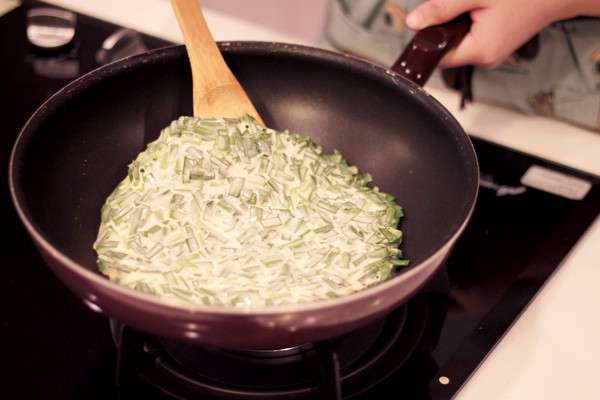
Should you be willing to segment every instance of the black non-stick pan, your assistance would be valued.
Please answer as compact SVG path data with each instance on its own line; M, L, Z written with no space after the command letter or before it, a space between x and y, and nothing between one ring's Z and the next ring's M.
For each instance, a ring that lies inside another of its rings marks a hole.
M173 119L192 113L190 66L183 46L164 48L104 66L71 83L43 104L26 124L15 143L10 166L10 190L19 215L45 260L62 281L91 307L136 328L173 339L232 348L281 348L341 335L384 315L416 292L438 268L465 227L474 206L478 184L477 161L470 140L448 111L418 85L394 72L356 58L307 47L275 43L231 42L219 44L225 59L246 90L268 126L307 134L328 151L338 148L351 163L372 174L376 185L395 196L406 212L401 227L406 236L401 248L412 263L386 282L348 296L312 304L248 310L224 307L186 307L165 304L156 298L115 284L99 274L92 244L96 236L103 202L126 173L127 164ZM455 37L443 29L419 36L402 59L395 69L423 83L429 71L421 68L424 60L440 57L439 51Z

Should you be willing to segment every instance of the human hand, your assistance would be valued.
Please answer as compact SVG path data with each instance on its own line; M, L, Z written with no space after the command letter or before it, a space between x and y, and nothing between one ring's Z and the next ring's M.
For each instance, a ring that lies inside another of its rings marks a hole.
M461 14L469 11L473 22L470 31L459 45L445 56L439 65L444 68L453 67L468 64L472 64L490 68L497 66L538 32L551 23L561 19L571 18L585 10L586 3L596 2L596 0L439 0L427 0L415 9L407 16L406 23L409 28L415 30L420 30L429 26L444 23Z

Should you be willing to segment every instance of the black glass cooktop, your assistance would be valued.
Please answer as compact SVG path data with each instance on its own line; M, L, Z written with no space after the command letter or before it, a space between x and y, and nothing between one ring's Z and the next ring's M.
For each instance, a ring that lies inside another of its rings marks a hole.
M0 287L4 305L0 332L4 345L5 370L2 388L5 398L83 399L136 398L337 398L370 398L451 399L509 327L600 212L600 179L474 138L483 180L473 219L440 273L419 295L378 323L336 340L275 353L235 352L211 348L190 348L138 332L111 320L90 310L61 284L41 260L16 216L8 195L6 172L10 150L21 126L41 102L69 81L99 66L103 58L97 54L104 40L120 27L81 15L77 19L75 40L55 51L44 51L29 44L26 34L26 4L0 18L1 135L0 140L2 203L3 250L0 254L3 271ZM532 165L592 184L584 199L575 200L520 184L522 178ZM160 47L169 43L141 35L145 48Z

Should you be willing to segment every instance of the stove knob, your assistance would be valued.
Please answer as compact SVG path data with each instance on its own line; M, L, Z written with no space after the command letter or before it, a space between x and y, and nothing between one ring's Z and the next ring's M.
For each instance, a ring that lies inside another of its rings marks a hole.
M45 7L38 7L30 9L27 13L27 37L30 43L40 48L49 50L59 48L67 45L72 42L75 36L77 18L75 14L68 11Z
M141 35L137 32L130 29L123 28L116 31L104 40L101 47L96 54L96 61L100 64L106 64L127 57L142 53L148 50L143 41Z

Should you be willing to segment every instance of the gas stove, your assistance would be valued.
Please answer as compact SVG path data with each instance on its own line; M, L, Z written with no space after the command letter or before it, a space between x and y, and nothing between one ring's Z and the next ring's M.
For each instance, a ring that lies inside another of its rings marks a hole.
M380 398L449 399L460 389L558 266L600 212L600 180L596 177L473 137L481 168L482 182L479 199L471 223L446 262L445 267L419 294L378 322L326 343L310 343L294 348L265 351L191 347L137 331L91 311L56 279L39 257L16 216L7 192L6 174L2 174L2 224L6 233L2 262L6 276L0 282L6 305L1 327L9 369L3 390L7 398L85 399L128 398L164 399L209 398L263 399L338 398ZM112 59L170 43L145 35L141 35L84 15L64 19L64 42L51 49L32 44L27 35L28 9L41 4L29 4L0 17L0 34L4 39L0 44L3 60L0 71L3 78L1 156L5 168L16 135L29 116L47 98L66 83ZM68 35L69 25L73 27L73 38Z

